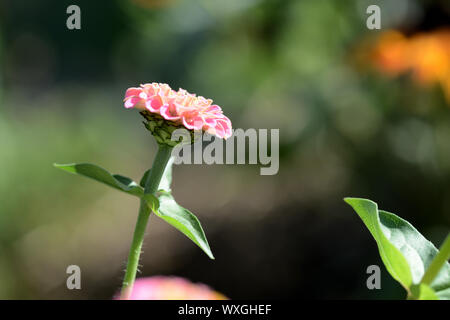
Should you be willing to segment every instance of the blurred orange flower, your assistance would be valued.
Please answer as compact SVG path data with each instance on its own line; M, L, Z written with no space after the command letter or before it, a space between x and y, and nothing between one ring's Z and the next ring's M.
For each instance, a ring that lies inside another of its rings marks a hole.
M408 38L403 34L394 30L387 31L381 34L376 43L371 55L372 61L378 69L387 74L393 76L406 72L411 71L414 81L420 85L427 85L435 83L439 83L443 89L447 99L450 104L450 31L449 28L426 33L419 33Z

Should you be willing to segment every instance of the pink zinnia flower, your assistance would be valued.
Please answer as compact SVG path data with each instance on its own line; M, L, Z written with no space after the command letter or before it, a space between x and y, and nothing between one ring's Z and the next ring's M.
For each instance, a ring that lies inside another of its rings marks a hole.
M228 298L222 294L213 290L209 287L203 284L195 284L185 279L179 277L159 276L152 276L154 277L141 278L136 280L131 294L128 300L227 300ZM113 299L120 299L120 294L119 294Z
M218 137L227 139L232 133L232 127L230 119L224 115L221 108L217 105L213 105L211 99L207 99L201 96L197 96L186 91L181 88L177 91L172 90L169 85L160 83L152 83L148 84L144 84L139 87L133 87L128 89L125 94L124 105L127 108L135 108L148 111L160 115L165 119L182 125L190 130L202 130Z

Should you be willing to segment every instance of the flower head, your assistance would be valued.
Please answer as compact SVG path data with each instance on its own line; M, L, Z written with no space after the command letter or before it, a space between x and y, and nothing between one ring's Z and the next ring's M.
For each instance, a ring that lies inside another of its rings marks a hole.
M221 108L217 105L212 105L212 100L192 94L181 88L177 91L172 90L169 85L160 83L150 83L135 87L129 88L126 92L124 102L125 108L137 108L148 121L152 120L163 119L170 122L174 127L183 126L190 130L202 130L221 138L227 138L231 136L232 132L232 127L231 122L223 113Z
M227 298L222 294L213 290L206 285L202 284L195 284L185 279L179 277L157 276L137 279L134 285L133 290L129 299L132 300L226 300ZM119 299L118 295L115 299Z

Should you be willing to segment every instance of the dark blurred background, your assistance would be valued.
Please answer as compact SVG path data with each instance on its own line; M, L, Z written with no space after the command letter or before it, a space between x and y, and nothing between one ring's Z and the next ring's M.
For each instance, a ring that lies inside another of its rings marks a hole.
M148 82L164 82L213 99L224 109L236 128L280 128L280 170L276 176L261 176L257 165L184 165L174 167L174 193L179 203L199 215L216 259L211 261L190 240L152 215L145 242L140 276L176 275L207 284L233 299L274 298L404 299L405 291L382 269L382 290L368 291L366 268L373 263L382 266L374 240L352 209L341 200L347 196L367 197L377 202L381 208L403 216L439 247L450 225L450 49L448 39L450 2L409 0L383 1L208 0L26 1L0 0L0 298L47 299L109 299L119 290L137 214L138 200L96 183L55 170L51 163L92 162L138 180L155 156L156 144L142 125L139 113L124 110L122 100L126 88ZM73 263L82 269L82 290L66 289L66 268ZM66 29L66 7L76 3L81 9L81 30ZM368 30L366 8L373 3L381 7L382 30ZM398 50L397 37L404 46L418 36L416 50ZM403 55L413 52L417 55L403 73ZM387 34L388 44L379 41Z

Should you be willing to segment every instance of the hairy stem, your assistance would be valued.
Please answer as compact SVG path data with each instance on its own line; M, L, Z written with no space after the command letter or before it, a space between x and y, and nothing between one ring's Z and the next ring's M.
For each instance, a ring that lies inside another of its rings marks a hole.
M145 234L147 224L151 211L145 200L141 199L138 217L136 224L128 259L125 276L123 282L121 293L121 299L129 299L136 276L142 246ZM146 181L144 193L147 194L151 194L155 195L158 190L159 185L164 172L171 155L172 147L165 145L159 145L158 150L151 169Z

